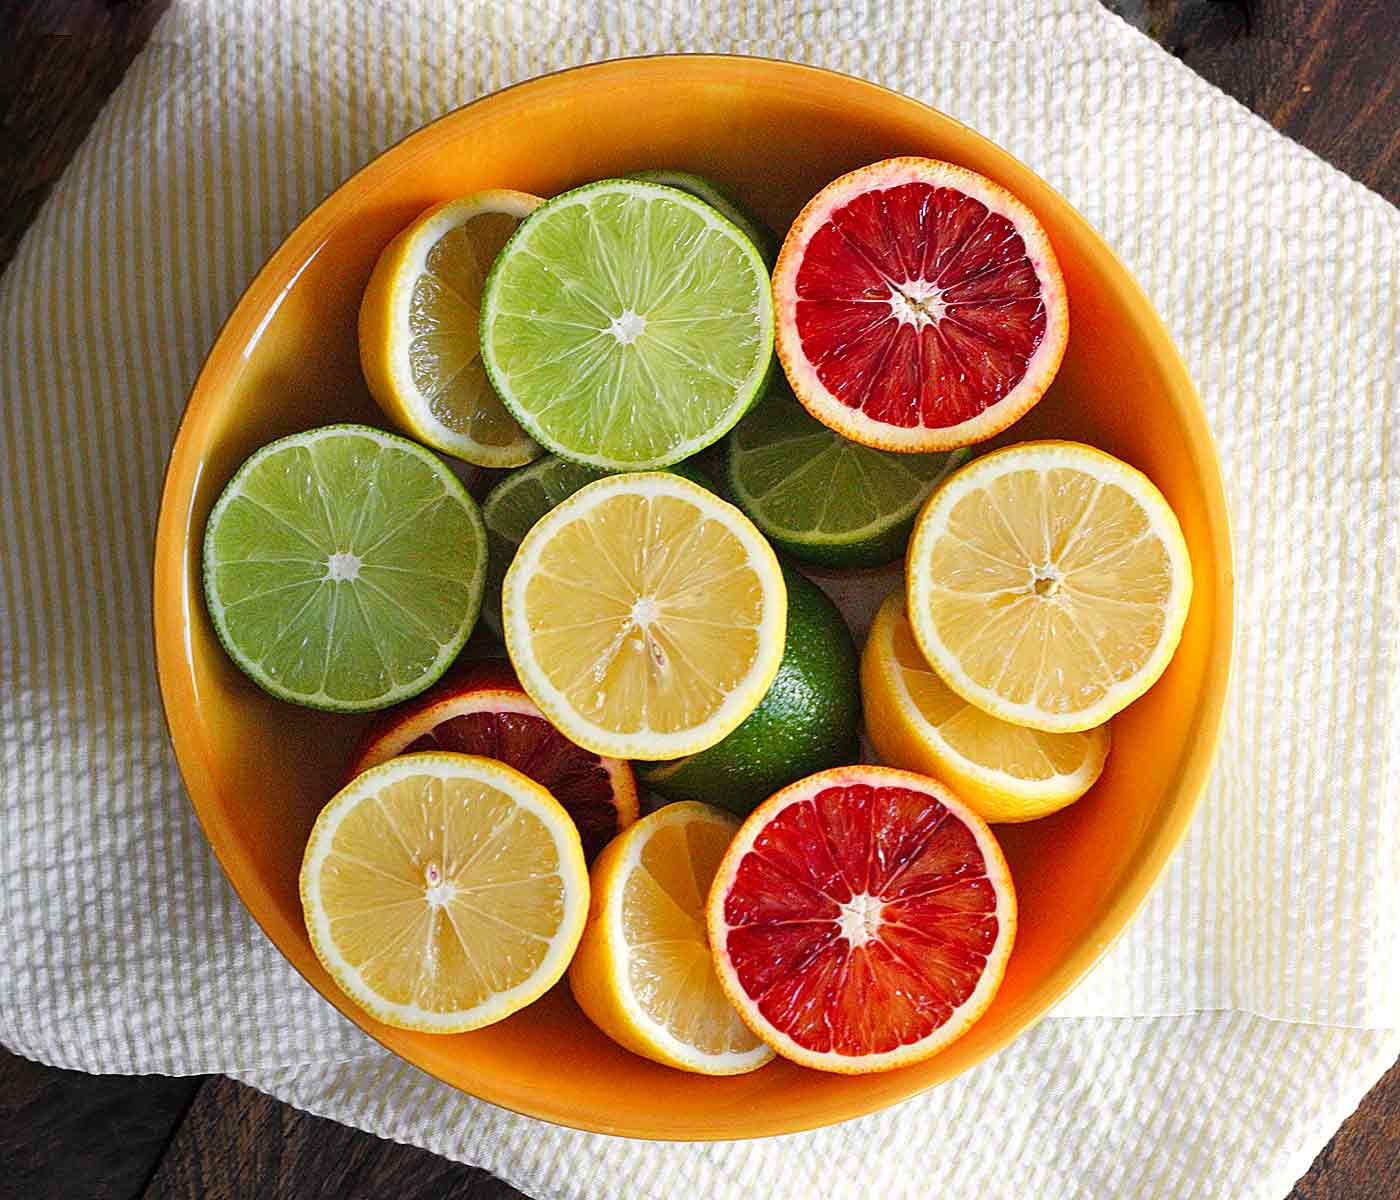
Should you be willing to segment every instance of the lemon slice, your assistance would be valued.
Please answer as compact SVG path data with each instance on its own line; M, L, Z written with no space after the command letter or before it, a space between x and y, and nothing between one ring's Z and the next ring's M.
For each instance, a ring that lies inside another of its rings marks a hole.
M360 309L359 334L362 367L370 389L383 411L404 431L436 449L483 467L514 467L533 461L542 451L508 413L489 382L480 356L479 314L483 284L502 246L523 218L543 202L539 197L499 188L477 193L430 208L390 243L376 263Z
M773 681L783 654L786 625L786 590L776 555L742 512L700 486L671 473L618 474L586 485L538 521L522 541L502 584L503 623L508 651L523 686L547 717L572 741L600 755L654 760L678 758L710 747L736 728L756 707Z
M740 822L734 816L697 802L671 804L640 820L612 842L594 864L589 920L569 973L570 987L581 1008L599 1028L627 1049L668 1066L709 1075L739 1074L761 1067L774 1053L748 1029L726 996L715 973L705 928L705 906L712 878Z
M495 760L459 754L427 753L399 757L362 773L331 800L314 825L303 859L300 886L306 924L315 953L343 991L361 1008L386 1025L438 1033L462 1032L495 1023L538 998L561 978L580 938L587 913L589 886L578 832L565 811L542 786Z
M862 698L867 736L884 763L927 774L946 782L973 811L991 823L1023 822L1045 816L1077 800L1094 784L1103 769L1111 741L1107 724L1085 732L1052 733L1007 723L970 704L950 688L927 663L914 640L904 609L904 595L898 590L885 599L871 627L861 661Z
M923 655L953 690L983 710L1012 723L1050 731L1079 731L1099 726L1146 691L1163 673L1180 639L1193 588L1189 555L1178 521L1162 494L1141 472L1103 452L1076 442L1028 442L988 454L958 471L930 498L916 523L907 558L909 620Z

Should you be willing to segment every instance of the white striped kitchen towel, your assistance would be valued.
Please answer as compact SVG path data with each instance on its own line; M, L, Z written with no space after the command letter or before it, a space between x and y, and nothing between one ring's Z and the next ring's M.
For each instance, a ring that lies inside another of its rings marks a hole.
M0 1039L39 1060L94 1071L229 1072L312 1111L489 1167L537 1197L932 1194L1016 1198L1279 1197L1400 1047L1396 938L1400 915L1400 671L1400 512L1400 214L1214 90L1089 0L773 0L696 4L680 0L324 0L177 0L46 204L0 287ZM1077 205L1138 274L1184 351L1218 438L1234 509L1239 596L1237 672L1215 779L1184 847L1134 927L1050 1021L965 1077L886 1113L817 1133L719 1147L642 1144L554 1129L453 1093L378 1050L299 980L252 924L216 867L183 794L161 721L149 635L150 547L163 466L186 393L222 319L266 256L318 199L395 138L455 105L541 71L605 57L669 50L721 50L803 60L870 78L935 104L1020 155Z

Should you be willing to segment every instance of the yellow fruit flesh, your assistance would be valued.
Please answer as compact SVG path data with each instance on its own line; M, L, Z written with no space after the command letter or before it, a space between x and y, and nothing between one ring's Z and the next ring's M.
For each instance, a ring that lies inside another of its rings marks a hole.
M759 629L764 613L764 588L743 544L718 521L709 520L691 503L675 496L622 493L603 500L580 517L557 530L544 547L523 595L535 655L551 685L559 690L576 712L606 729L622 733L683 731L701 725L743 684L759 652Z
M1102 701L1112 686L1139 673L1160 647L1173 591L1173 563L1140 503L1120 487L1073 468L1019 469L994 477L955 503L928 559L928 577L936 603L931 619L944 645L956 648L960 668L973 683L991 690L1006 701L1054 714L1085 711Z
M971 764L1026 782L1044 782L1076 774L1096 752L1094 743L1103 737L1097 730L1083 733L1052 733L1013 725L979 710L956 693L928 666L901 611L890 632L893 659L907 694L925 720L932 725L954 753Z
M627 949L627 973L632 995L645 1014L682 1043L710 1055L751 1051L757 1042L726 997L714 971L706 935L704 907L711 882L733 831L725 825L694 821L685 825L664 827L651 837L623 886L622 923Z
M518 224L518 217L498 213L483 213L446 232L428 252L423 273L414 281L408 313L409 338L408 354L413 383L435 418L453 432L488 447L506 447L522 439L521 431L489 384L479 353L479 302L485 278L497 254Z
M357 804L337 827L319 877L320 897L337 950L373 992L387 1002L447 1013L468 1010L529 979L541 964L565 918L565 894L556 845L545 823L502 791L478 780L413 775L386 784L375 798Z

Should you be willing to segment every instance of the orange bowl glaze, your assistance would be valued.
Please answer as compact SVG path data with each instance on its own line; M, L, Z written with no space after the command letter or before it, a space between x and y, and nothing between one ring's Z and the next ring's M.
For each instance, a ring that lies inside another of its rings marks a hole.
M1233 585L1227 513L1216 451L1198 398L1161 321L1140 288L1094 230L1044 180L984 138L930 108L866 82L809 67L749 58L686 55L600 63L529 81L455 111L405 139L350 179L303 221L257 276L225 325L193 390L169 463L157 533L154 586L159 678L174 747L193 804L227 876L269 937L317 989L382 1044L447 1084L524 1114L582 1129L656 1139L735 1139L803 1130L870 1113L958 1074L1022 1034L1083 976L1136 913L1186 829L1207 778L1218 735L1231 655ZM1025 201L1047 228L1064 273L1072 315L1062 370L1044 400L999 441L1055 436L1089 441L1145 470L1174 505L1191 551L1197 589L1179 652L1159 684L1117 718L1108 769L1085 799L1046 820L998 830L1016 883L1021 917L1016 946L996 1000L967 1035L925 1062L881 1075L838 1077L778 1061L746 1077L702 1078L668 1069L620 1049L587 1021L562 987L499 1025L467 1034L438 1036L389 1029L364 1016L345 999L314 958L302 920L296 885L303 847L317 813L335 790L366 721L279 704L243 677L218 644L202 602L200 551L205 519L224 485L247 455L277 436L334 421L383 423L361 376L356 345L356 308L377 256L393 236L430 204L475 190L504 186L546 196L591 179L662 165L700 172L730 185L780 232L811 196L842 172L896 154L948 159L989 176Z

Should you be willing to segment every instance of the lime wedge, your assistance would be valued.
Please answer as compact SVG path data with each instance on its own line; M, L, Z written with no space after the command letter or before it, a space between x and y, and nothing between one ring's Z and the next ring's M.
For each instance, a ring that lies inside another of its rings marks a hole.
M477 507L453 474L429 451L404 439L359 425L333 425L280 439L255 453L237 472L212 509L204 540L204 582L208 611L220 639L237 665L255 682L279 699L318 708L360 712L384 707L424 690L442 675L465 643L479 611L486 564L486 535Z
M682 190L704 201L744 232L759 250L766 264L771 268L776 259L780 241L763 220L744 205L731 191L705 176L676 169L656 169L631 173L629 177L661 184Z
M895 560L903 553L918 509L940 481L968 456L967 449L925 454L894 453L869 448L848 440L811 417L783 383L775 382L762 400L728 437L728 481L736 503L774 544L801 560L827 566L878 566Z
M586 484L602 477L604 472L550 455L527 467L512 472L499 482L484 499L481 512L487 535L488 561L482 618L496 636L503 639L501 619L501 583L520 543L537 520Z
M679 462L721 438L751 405L771 361L774 317L767 271L753 242L709 205L677 189L638 180L612 179L586 185L547 202L525 219L503 248L485 284L481 314L481 355L492 383L507 407L531 436L558 455L614 472L654 469Z

